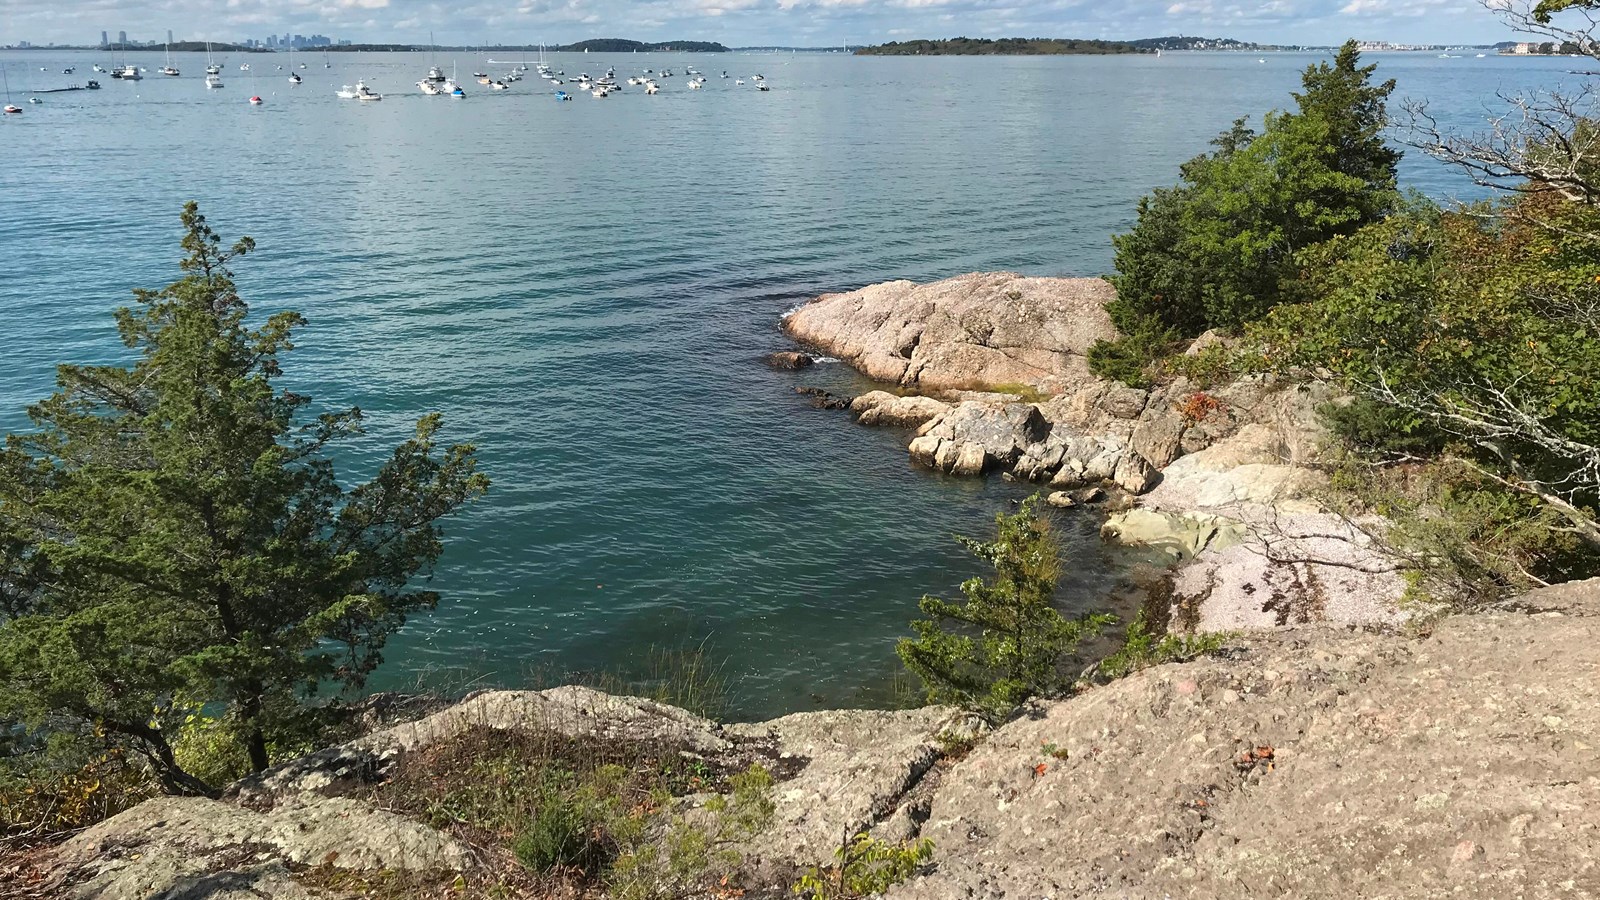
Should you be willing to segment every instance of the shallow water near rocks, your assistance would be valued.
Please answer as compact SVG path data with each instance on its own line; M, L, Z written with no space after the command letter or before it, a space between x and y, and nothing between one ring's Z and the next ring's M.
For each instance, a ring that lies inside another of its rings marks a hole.
M954 480L910 467L903 432L856 428L843 413L814 410L793 388L809 384L844 392L865 386L838 365L778 373L758 364L762 353L788 345L776 327L782 311L816 294L892 278L930 279L980 269L1091 276L1111 268L1110 235L1130 225L1136 201L1238 116L1285 104L1310 56L1167 54L1161 58L873 59L835 55L557 56L568 74L695 65L713 77L703 92L672 80L656 98L639 91L557 105L539 81L458 102L419 96L411 85L428 67L424 54L335 55L292 90L271 56L227 59L224 90L204 90L198 54L176 60L184 77L123 84L88 71L111 54L0 52L14 94L98 76L103 90L53 95L0 123L1 248L12 276L0 282L0 429L25 428L24 405L49 393L55 363L120 359L109 309L176 276L178 207L195 198L224 236L254 235L261 250L238 267L242 291L260 312L297 307L309 318L286 383L331 406L359 405L369 414L370 438L345 454L347 474L366 473L423 411L444 411L450 437L476 442L495 486L488 498L449 524L449 547L433 580L446 599L392 642L377 688L425 683L522 686L536 675L637 669L649 648L698 647L723 664L742 717L881 700L898 666L892 649L925 592L949 594L978 568L948 536L980 533L1025 490L998 480ZM1403 96L1430 98L1448 126L1481 124L1493 92L1566 81L1574 60L1452 58L1375 55ZM1061 602L1075 612L1099 607L1125 566L1100 543L1092 512L1057 517L1068 560ZM1440 196L1471 190L1459 177L1412 153L1402 168L1406 183ZM379 104L338 101L333 89L361 78L388 96ZM765 73L773 91L759 94L716 77ZM488 64L460 53L463 74ZM129 54L154 71L161 54Z

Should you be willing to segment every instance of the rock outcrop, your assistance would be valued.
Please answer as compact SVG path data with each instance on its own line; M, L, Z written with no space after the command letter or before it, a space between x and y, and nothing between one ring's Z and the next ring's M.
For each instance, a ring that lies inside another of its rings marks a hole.
M926 391L1018 384L1055 392L1080 381L1088 374L1084 355L1095 341L1116 336L1103 304L1115 296L1111 286L1099 278L1031 278L1009 273L975 273L928 284L899 281L872 285L856 291L819 297L786 317L784 327L794 337L852 365L874 379Z
M68 840L53 856L56 896L97 900L344 897L326 880L301 878L308 865L356 873L465 872L480 864L468 848L426 825L342 796L335 759L374 759L373 779L396 760L470 727L547 729L608 740L676 741L690 753L758 752L781 763L771 827L741 848L751 897L783 894L798 868L828 862L842 835L868 829L885 839L932 838L934 863L888 895L911 900L1110 896L1149 900L1172 897L1594 898L1600 887L1600 581L1536 591L1510 611L1448 618L1417 634L1303 626L1239 636L1220 657L1155 667L1065 700L1041 704L984 736L962 717L944 709L804 713L757 724L722 726L661 704L578 689L484 693L446 710L280 767L226 801L168 798L150 801Z

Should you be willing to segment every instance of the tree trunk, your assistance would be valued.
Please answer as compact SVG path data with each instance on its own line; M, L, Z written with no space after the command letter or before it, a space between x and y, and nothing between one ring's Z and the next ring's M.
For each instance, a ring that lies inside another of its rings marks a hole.
M249 755L252 773L258 773L268 768L269 760L267 746L265 738L260 728L252 726L247 734L245 743Z
M150 761L154 773L166 793L179 796L193 796L216 797L220 792L197 777L185 771L176 761L171 745L161 731L142 724L128 723L104 722L106 729L136 738L145 744L145 754Z

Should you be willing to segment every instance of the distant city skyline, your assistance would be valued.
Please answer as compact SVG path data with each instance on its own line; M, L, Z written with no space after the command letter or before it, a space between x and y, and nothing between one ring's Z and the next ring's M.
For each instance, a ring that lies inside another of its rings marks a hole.
M108 0L93 4L23 4L18 0L0 0L7 44L90 44L120 19L141 22L133 42L158 43L169 29L177 39L267 45L267 34L281 46L285 36L337 34L347 42L427 44L432 30L434 43L445 45L568 43L595 37L625 37L644 41L703 40L734 46L820 46L873 44L913 38L1037 36L1127 39L1181 34L1280 44L1335 44L1347 38L1410 44L1482 44L1519 38L1477 0L1077 0L547 0L461 0L444 22L430 12L431 0L336 0L312 6L286 0L237 0L187 9L181 27L169 28L166 0ZM117 44L129 43L126 29L118 28Z

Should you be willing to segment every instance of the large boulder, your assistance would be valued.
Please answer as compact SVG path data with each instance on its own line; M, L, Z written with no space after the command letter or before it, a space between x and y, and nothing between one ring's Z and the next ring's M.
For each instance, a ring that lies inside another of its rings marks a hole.
M1596 747L1600 747L1600 630L1594 582L1542 599L1543 591L1525 599L1539 614L1508 613L1451 618L1421 637L1301 628L1232 643L1230 658L1156 667L1012 721L944 774L922 833L935 843L936 864L928 873L889 891L890 900L982 900L1095 897L1159 900L1166 898L1292 897L1307 900L1361 897L1490 899L1600 897L1600 779L1595 776Z
M1117 336L1104 307L1116 294L1105 280L1092 278L1032 278L1010 273L976 273L927 284L899 281L872 285L856 291L822 296L789 315L783 325L792 336L848 363L874 379L926 390L975 388L1019 384L1048 392L1060 391L1089 379L1085 354L1096 341Z
M922 435L941 439L957 446L974 445L979 446L990 460L1004 467L1009 467L1024 455L1030 446L1045 441L1051 430L1035 405L1021 403L989 403L967 400L927 424L922 431Z

